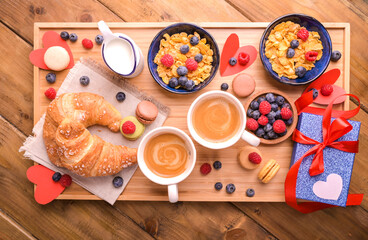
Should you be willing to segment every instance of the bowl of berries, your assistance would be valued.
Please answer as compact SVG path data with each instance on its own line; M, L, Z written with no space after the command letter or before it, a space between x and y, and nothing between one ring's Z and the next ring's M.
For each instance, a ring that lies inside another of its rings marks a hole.
M216 42L209 32L202 28L196 25L188 23L175 23L161 30L153 39L149 48L147 60L149 70L152 76L158 84L166 90L178 94L187 94L199 91L209 84L214 77L219 67L219 50Z
M283 92L276 90L266 90L255 93L251 96L246 104L247 116L246 128L260 138L262 144L277 144L287 139L292 133L296 127L298 116L296 108L292 100Z

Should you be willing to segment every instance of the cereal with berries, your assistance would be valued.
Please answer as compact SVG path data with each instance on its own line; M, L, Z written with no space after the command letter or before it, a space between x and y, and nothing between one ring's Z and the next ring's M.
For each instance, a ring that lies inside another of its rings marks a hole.
M310 70L315 66L315 62L322 58L323 48L318 32L308 31L305 27L301 27L300 25L290 21L279 23L273 30L272 30L265 45L265 54L272 65L272 69L281 77L283 76L292 79L300 78L304 76L308 70Z
M174 35L164 34L164 37L160 42L160 48L154 59L154 63L158 64L157 71L164 82L173 88L177 88L181 87L187 90L192 90L194 86L206 80L210 75L212 69L213 55L213 51L210 47L210 45L206 43L206 38L200 38L200 35L196 32L193 34L188 34L184 32L173 34Z

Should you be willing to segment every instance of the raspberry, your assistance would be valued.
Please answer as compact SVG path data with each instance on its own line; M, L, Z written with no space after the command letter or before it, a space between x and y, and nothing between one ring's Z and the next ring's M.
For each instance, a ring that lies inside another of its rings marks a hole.
M205 163L203 164L202 164L200 168L200 172L204 175L206 175L210 173L212 168L211 169L211 165L209 163Z
M127 121L123 123L122 128L122 132L125 134L133 134L135 132L136 128L135 124L131 121Z
M47 98L51 100L55 99L56 95L56 90L54 88L50 88L46 90L45 93L44 93Z
M273 128L274 132L278 133L281 134L279 133L284 133L286 129L286 126L284 121L280 120L276 120L273 125Z
M316 60L318 55L318 53L314 51L309 51L305 53L305 58L307 61L311 61L311 62Z
M189 71L195 71L197 69L198 65L198 64L194 59L190 59L190 58L186 60L186 66Z
M93 48L93 42L89 39L86 38L82 40L82 44L84 48L89 49Z
M307 30L303 28L299 30L297 34L297 37L303 40L304 41L306 41L308 39L309 35L309 34L308 30Z
M250 57L249 54L248 54L244 52L240 52L238 56L238 61L240 65L245 65L250 61Z
M265 101L261 102L259 106L259 110L262 115L267 115L271 110L271 104L269 102Z
M174 61L173 57L169 54L166 54L162 56L161 61L162 64L167 67L171 67L174 63Z
M72 178L67 174L63 174L65 175L62 175L59 181L62 186L64 187L68 187L70 186L72 182Z
M258 124L257 120L253 119L254 118L249 118L246 123L246 128L252 131L253 131L257 130L259 125Z
M266 116L262 115L258 120L258 123L263 126L267 125L267 124L269 120Z
M254 152L250 153L248 156L248 160L253 163L256 164L257 164L261 163L262 159L260 155L258 153Z
M282 119L287 120L291 118L292 116L292 112L289 108L283 107L285 108L282 108L280 113L282 118Z
M331 93L333 92L333 86L330 84L326 84L322 86L321 90L320 90L322 95L324 96L328 96L332 94Z

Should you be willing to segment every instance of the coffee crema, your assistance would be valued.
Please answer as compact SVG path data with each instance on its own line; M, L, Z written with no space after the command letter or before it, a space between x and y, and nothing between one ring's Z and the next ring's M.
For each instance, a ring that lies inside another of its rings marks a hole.
M239 130L241 123L241 119L239 111L234 103L223 97L217 97L213 98L205 99L198 103L193 111L192 122L194 129L198 135L202 138L207 141L218 143L219 142L224 142L233 137Z
M144 160L149 170L155 174L161 177L169 178L177 176L183 173L187 167L189 155L187 148L186 148L184 140L178 136L174 134L161 134L150 139L146 145L144 151Z

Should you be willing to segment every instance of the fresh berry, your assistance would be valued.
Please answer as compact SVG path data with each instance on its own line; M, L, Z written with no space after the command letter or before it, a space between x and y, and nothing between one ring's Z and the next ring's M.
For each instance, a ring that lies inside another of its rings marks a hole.
M292 116L292 111L288 108L282 108L281 110L281 114L280 112L282 119L287 120L291 118Z
M173 57L169 54L166 54L162 56L160 61L161 61L162 64L167 67L171 67L174 63L174 61Z
M122 177L118 176L116 176L115 178L114 176L113 183L113 184L115 188L119 188L119 187L123 186L123 182L124 182Z
M193 47L194 46L198 44L199 42L199 38L195 36L193 36L192 38L191 36L190 43Z
M89 39L86 38L82 40L82 44L84 48L88 49L92 49L93 47L93 42Z
M289 119L285 121L285 124L288 126L292 125L293 121L293 117L289 118Z
M257 130L259 126L257 120L253 119L254 118L249 118L246 123L246 128L250 130L251 131L255 131Z
M47 74L46 77L47 82L52 84L53 83L56 81L56 77L55 73L50 72L50 73Z
M101 45L103 43L104 39L102 35L96 35L95 40L96 44Z
M278 133L282 133L286 130L286 126L284 122L285 121L280 120L276 120L273 124L273 128L274 132Z
M230 58L229 60L229 64L232 66L233 66L237 63L237 59L233 57L234 58Z
M259 110L262 115L264 115L268 114L271 110L271 106L269 102L265 101L264 101L260 103Z
M247 116L249 117L253 116L252 115L253 110L249 108L247 111Z
M55 172L52 177L52 179L54 182L58 182L61 178L62 176L60 172Z
M202 61L203 57L203 55L199 53L195 55L194 60L198 63L200 63Z
M265 97L268 102L271 103L275 102L275 97L273 93L268 93L268 95L267 93Z
M263 125L261 126L265 126L268 122L269 121L267 117L263 115L261 116L260 116L258 120L258 124Z
M331 95L331 94L333 91L333 86L330 84L327 84L323 85L320 91L323 96L327 96Z
M76 42L78 39L78 37L76 33L71 33L69 37L69 40L72 42Z
M80 84L84 86L87 86L89 84L90 80L88 76L84 76L80 77Z
M276 117L276 112L275 111L271 111L266 115L269 120L270 121Z
M291 107L289 103L285 103L283 104L282 104L281 108L285 108L283 107L291 109Z
M210 173L212 169L210 164L209 163L206 163L202 164L200 168L200 172L204 175L206 175Z
M276 99L276 103L280 106L282 106L283 105L285 101L284 97L280 96L277 96Z
M195 84L193 80L188 80L185 85L185 89L188 90L192 90L194 88Z
M185 84L188 82L188 78L184 76L180 76L178 80L180 86L185 87Z
M339 60L340 59L342 55L340 51L336 50L337 51L333 51L331 55L331 61L335 62Z
M222 189L223 186L221 182L216 182L214 186L217 191L218 189L218 191Z
M238 61L240 65L245 65L250 61L250 57L249 54L248 54L244 52L240 52L238 56Z
M271 106L271 111L272 111L276 112L278 109L278 104L276 103L272 103Z
M258 128L255 133L257 137L262 138L265 134L265 132L263 128Z
M311 61L312 62L316 60L318 55L318 52L314 51L309 51L305 53L305 58L307 61Z
M122 132L125 134L132 134L134 133L136 129L136 125L131 121L127 121L123 123L122 128Z
M252 101L250 105L250 107L252 110L256 110L259 109L259 102L257 101Z
M248 160L253 163L256 164L257 164L261 163L262 159L260 155L258 153L254 152L250 153L248 156Z
M272 130L268 132L265 136L269 137L267 138L270 139L276 139L277 138L277 134Z
M272 125L276 120L275 118L271 118L271 120L269 117L268 122L268 123Z
M255 193L254 189L250 188L249 187L246 191L246 196L248 197L252 197L256 194Z
M298 47L299 45L299 41L297 40L292 40L290 43L290 47L294 49Z
M223 91L227 91L229 87L227 83L222 83L221 86L221 90Z
M226 188L226 192L230 194L233 194L231 193L235 192L236 188L234 184L231 183L227 185Z
M59 181L62 186L64 187L68 187L70 186L72 182L72 178L67 174L63 174L65 175L62 175Z
M267 133L265 134L264 134L263 138L267 140L270 139Z
M121 92L118 92L116 95L116 97L117 101L122 102L124 101L126 97L125 93Z
M276 112L275 119L281 119L282 118L281 115L281 111L279 110L277 111Z
M299 30L297 34L297 37L303 40L304 41L306 41L308 39L309 35L309 34L308 30L307 30L303 28Z
M281 137L285 135L286 135L287 131L286 129L283 133L281 133L277 134Z
M260 110L256 110L252 112L252 118L256 120L258 120L258 119L261 115L259 111Z
M172 88L174 88L178 86L179 84L178 79L174 77L170 79L169 82L169 86Z
M64 40L68 40L69 38L69 33L65 31L64 31L60 33L60 37Z
M300 78L304 77L304 75L305 75L307 71L306 68L305 68L301 66L297 67L295 70L295 74Z
M287 56L286 54L287 58L291 58L294 57L295 53L295 50L292 48L288 48L287 52Z
M185 76L188 72L188 69L184 66L179 66L177 69L177 74L181 76Z
M263 129L266 133L267 132L271 131L273 129L271 124L269 123L267 124L263 127Z
M213 164L214 169L219 170L217 169L221 169L222 165L223 164L219 161L215 161Z
M45 93L44 93L47 98L51 100L55 99L56 95L56 90L54 88L50 88L46 90Z
M313 91L313 99L316 99L318 96L319 95L318 90L314 89L316 88L312 88L307 92L312 91Z
M262 101L266 101L266 98L264 97L259 97L257 101L259 103L264 102Z
M187 59L185 64L186 64L187 69L190 71L194 71L198 68L198 64L194 59L188 58L190 59Z
M180 48L180 52L183 54L184 54L188 53L190 49L188 45L184 44L186 45L182 45Z

